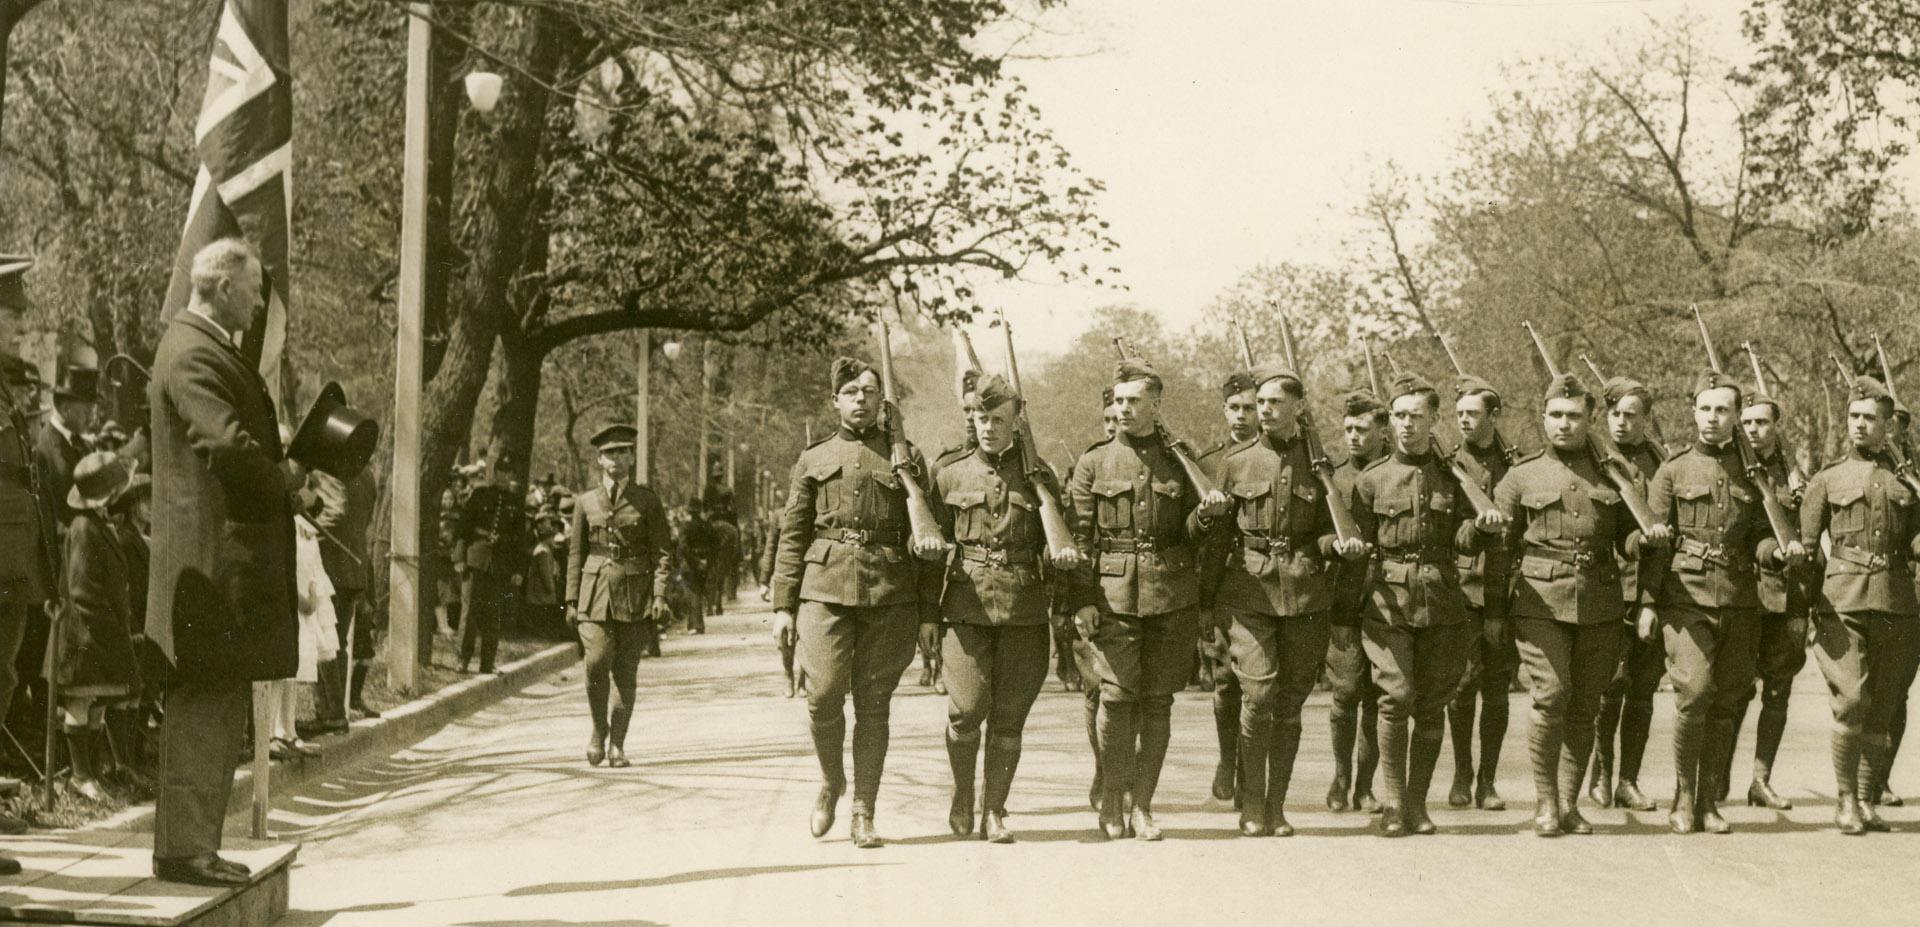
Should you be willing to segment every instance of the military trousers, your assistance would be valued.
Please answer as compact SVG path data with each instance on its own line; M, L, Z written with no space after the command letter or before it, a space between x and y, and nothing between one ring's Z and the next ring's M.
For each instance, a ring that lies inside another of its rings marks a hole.
M1278 810L1285 800L1302 731L1301 711L1325 663L1330 637L1330 624L1326 612L1281 617L1230 608L1229 661L1241 693L1237 754L1240 765L1240 780L1246 793L1240 796L1243 808L1252 813L1264 808Z
M582 664L595 744L605 740L615 746L623 747L635 706L638 664L646 645L646 631L638 621L579 622L577 631L583 650Z
M1667 673L1675 689L1674 751L1678 789L1684 791L1697 787L1700 795L1717 799L1735 742L1740 705L1756 679L1760 620L1757 608L1705 608L1689 604L1670 604L1662 608L1660 626L1666 652Z
M1447 712L1453 740L1456 781L1477 775L1490 785L1497 769L1501 747L1510 722L1510 690L1520 662L1513 625L1505 619L1506 607L1500 596L1488 596L1496 601L1491 607L1469 607L1469 634L1466 668ZM1480 761L1476 771L1473 752L1476 714Z
M1445 710L1465 669L1470 628L1466 622L1418 627L1397 626L1368 617L1362 624L1362 639L1379 691L1378 743L1386 794L1383 800L1390 807L1422 806L1444 736Z
M1920 620L1913 616L1871 611L1824 615L1816 619L1815 656L1830 690L1837 785L1842 793L1856 794L1863 799L1877 803L1891 759L1893 717L1920 666ZM1868 770L1861 770L1863 756Z
M1542 799L1555 795L1565 810L1571 810L1585 776L1604 693L1615 670L1622 624L1612 620L1584 625L1533 616L1514 619L1518 653L1528 670L1531 701L1529 743L1537 793Z
M1325 661L1325 671L1330 690L1329 723L1335 766L1335 788L1343 792L1350 774L1360 793L1371 794L1371 779L1377 763L1378 733L1377 725L1379 693L1357 624L1334 623L1330 628L1330 639Z
M181 859L217 852L222 844L222 832L237 759L243 749L252 696L251 685L246 681L175 679L168 688L161 731L154 820L154 858Z
M1654 699L1666 670L1665 648L1662 635L1656 631L1647 641L1637 637L1634 620L1638 607L1630 604L1628 619L1617 636L1619 650L1612 675L1603 697L1595 738L1595 763L1611 769L1615 755L1616 730L1618 735L1618 778L1625 782L1637 782L1651 728Z
M846 735L845 705L850 695L853 703L854 812L872 815L890 738L890 699L915 652L918 624L918 603L863 607L803 600L796 617L800 664L806 681L810 728L824 780L831 785L843 784Z
M1016 625L950 624L945 627L941 650L949 701L949 733L962 737L978 736L984 724L990 736L1019 738L1032 706L1044 684L1048 669L1050 631L1046 625Z
M1089 643L1100 695L1096 728L1101 760L1099 768L1111 807L1123 808L1127 802L1149 811L1170 741L1172 696L1186 686L1197 658L1198 608L1189 607L1162 614L1142 616L1103 613Z
M1783 613L1767 612L1761 615L1757 659L1757 684L1745 688L1736 721L1736 731L1743 722L1757 689L1761 702L1761 708L1756 724L1754 773L1757 778L1770 778L1771 770L1786 724L1793 679L1807 663L1807 618L1803 615L1789 616Z

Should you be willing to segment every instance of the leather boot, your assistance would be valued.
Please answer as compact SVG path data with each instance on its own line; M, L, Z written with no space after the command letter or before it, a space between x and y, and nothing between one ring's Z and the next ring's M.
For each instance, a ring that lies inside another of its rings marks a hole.
M1652 715L1651 704L1630 702L1622 707L1619 735L1620 739L1615 792L1616 803L1633 810L1646 811L1657 810L1657 803L1643 794L1637 784L1649 737ZM1620 783L1630 784L1630 788L1622 789Z
M1100 827L1109 839L1120 839L1127 836L1128 809L1126 801L1127 787L1134 774L1136 745L1138 739L1137 704L1133 702L1108 701L1103 698L1099 707L1098 729L1101 763L1103 794L1099 808Z
M1761 706L1756 725L1754 772L1748 795L1749 805L1766 807L1778 811L1790 810L1793 804L1775 791L1770 782L1770 776L1785 729L1791 686L1789 682L1766 682L1762 687Z
M1750 785L1747 795L1748 806L1763 807L1778 811L1790 810L1793 806L1790 800L1784 798L1772 787L1768 778L1763 774L1757 773Z
M1836 727L1831 734L1830 751L1836 785L1837 796L1835 821L1841 833L1848 835L1860 835L1867 832L1858 799L1862 750L1862 735L1858 732Z
M1170 715L1172 698L1168 696L1145 700L1138 704L1139 748L1132 778L1133 786L1130 792L1133 806L1128 821L1135 838L1146 841L1159 841L1163 834L1152 818L1152 804L1170 741Z
M824 723L817 723L810 728L823 781L810 818L810 833L816 838L822 837L831 830L835 819L837 802L847 789L844 767L844 745L846 724L843 717Z
M1622 707L1621 701L1614 698L1604 698L1600 712L1596 719L1593 753L1591 760L1592 778L1588 792L1589 801L1597 808L1613 807L1615 794L1613 778L1615 766L1615 736L1620 724Z
M986 740L985 775L981 829L983 838L992 843L1012 843L1015 839L1005 823L1006 803L1022 750L1022 739L1020 735L995 734Z
M1472 755L1476 693L1471 686L1465 686L1462 691L1447 707L1445 715L1453 749L1453 777L1448 796L1448 806L1458 809L1471 807L1474 799L1473 791L1475 772Z
M1642 792L1635 781L1628 779L1620 779L1616 786L1612 802L1613 806L1639 811L1650 811L1657 810L1657 803Z
M624 752L624 742L628 733L633 712L632 706L615 706L612 710L610 719L607 752L607 763L610 768L625 768L632 765Z
M606 742L608 734L604 726L596 723L590 735L590 740L585 752L585 758L589 765L597 767L606 759Z
M1239 828L1242 835L1250 837L1270 836L1272 832L1268 818L1269 766L1274 724L1270 715L1250 714L1245 725L1247 729L1240 734L1238 747L1239 769Z
M1402 816L1407 830L1415 834L1428 835L1436 832L1436 828L1428 813L1426 805L1432 778L1439 756L1444 746L1444 730L1436 723L1433 731L1417 730L1411 742L1408 774L1402 801Z
M1590 835L1593 831L1591 825L1579 811L1578 804L1581 788L1586 776L1586 761L1591 752L1585 744L1566 743L1562 745L1557 781L1557 788L1561 828L1564 833L1576 835Z
M1097 684L1093 684L1086 692L1086 696L1083 701L1085 727L1094 761L1094 769L1089 791L1089 807L1097 812L1101 811L1105 789L1103 770L1104 765L1098 726L1099 698Z
M1302 734L1301 725L1297 721L1289 724L1276 724L1273 732L1269 757L1266 796L1266 819L1272 835L1282 837L1292 836L1296 832L1285 817L1284 807Z
M1537 836L1554 837L1562 834L1559 788L1561 762L1563 751L1558 723L1545 721L1536 713L1528 734L1528 744L1536 795L1536 814L1532 823Z
M1373 782L1379 763L1379 736L1376 691L1371 691L1362 704L1358 729L1355 743L1353 807L1370 815L1383 813L1383 806L1373 793Z
M1859 765L1856 795L1860 797L1860 816L1867 831L1876 832L1890 832L1893 828L1877 813L1877 806L1884 787L1880 772L1885 768L1890 747L1886 742L1876 743L1874 737L1864 737L1862 741L1862 761Z
M884 844L874 827L872 812L857 809L851 814L850 840L854 847L863 849L878 848Z
M1480 735L1480 757L1474 793L1474 805L1484 811L1504 811L1507 805L1497 791L1496 781L1502 741L1506 727L1504 721L1498 725L1498 735L1489 730L1488 717L1490 713L1483 710Z
M963 837L972 834L974 826L973 812L974 808L975 772L982 737L978 730L965 734L958 734L950 728L946 732L945 743L954 785L948 819L951 834Z
M76 793L96 802L108 802L110 797L100 783L95 762L95 752L92 728L67 726L64 729L71 765L71 774L68 785Z
M1384 836L1393 837L1404 836L1406 829L1402 809L1406 794L1409 753L1408 721L1391 722L1383 720L1379 729L1380 759L1383 770L1384 797L1378 831Z
M1706 740L1701 758L1700 780L1697 785L1696 804L1702 831L1713 834L1731 834L1731 826L1720 813L1718 807L1719 796L1726 790L1721 780L1730 762L1727 758L1734 748L1733 738L1735 734L1730 719L1714 719L1708 722Z
M1329 719L1331 745L1333 753L1334 772L1325 800L1326 807L1333 812L1343 812L1349 809L1348 793L1352 786L1352 759L1354 750L1357 719L1351 715L1330 714Z
M1218 800L1231 801L1236 799L1236 776L1239 752L1241 707L1238 699L1228 697L1227 690L1223 689L1214 692L1213 704L1217 738L1219 746L1219 758L1212 781L1211 794Z
M1675 834L1691 834L1698 831L1700 824L1697 814L1697 778L1700 765L1701 741L1705 726L1702 717L1682 715L1676 719L1673 735L1676 773L1676 787L1673 805L1668 817L1670 827Z

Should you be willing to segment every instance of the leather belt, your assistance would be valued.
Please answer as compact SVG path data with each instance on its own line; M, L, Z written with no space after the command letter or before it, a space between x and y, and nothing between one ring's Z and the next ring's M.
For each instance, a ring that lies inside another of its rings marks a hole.
M1245 551L1261 552L1283 556L1291 553L1296 549L1292 537L1252 536L1242 535L1241 546ZM1298 549L1308 549L1307 544Z
M1873 570L1889 569L1905 565L1907 558L1895 554L1871 552L1853 545L1837 544L1831 548L1831 558L1855 564Z
M602 556L620 562L635 562L643 560L642 556L611 545L601 544L589 544L586 549L587 556Z
M905 533L896 529L820 528L816 530L815 537L819 539L835 540L860 546L905 546Z
M1389 550L1377 549L1374 553L1374 559L1408 563L1455 564L1454 552L1450 550L1430 549L1402 549Z
M1033 551L1010 551L1004 548L991 548L972 545L960 545L960 554L963 559L969 562L985 563L998 566L1023 566L1033 564L1038 559Z
M1528 545L1525 551L1525 556L1549 560L1571 565L1582 571L1596 569L1614 562L1611 554L1600 555L1589 549L1567 550L1534 545Z
M1676 552L1688 555L1730 570L1742 570L1752 566L1752 562L1719 544L1710 544L1703 540L1692 538L1682 538L1676 547Z
M1104 552L1145 552L1166 549L1151 538L1117 537L1102 537L1098 543L1099 549Z

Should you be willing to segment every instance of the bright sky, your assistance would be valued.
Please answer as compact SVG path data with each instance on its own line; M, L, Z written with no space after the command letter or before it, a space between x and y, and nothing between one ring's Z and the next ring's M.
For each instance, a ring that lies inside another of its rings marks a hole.
M1244 271L1263 261L1332 259L1371 174L1390 159L1415 176L1447 168L1460 130L1484 112L1503 63L1530 56L1601 53L1614 33L1685 15L1699 16L1712 53L1733 61L1747 57L1738 31L1745 0L1069 0L1071 6L1048 19L1057 46L1084 54L1012 64L1057 134L1087 172L1109 183L1102 211L1122 249L1114 258L1132 292L1120 293L1087 285L1005 284L986 289L1021 324L1022 352L1058 353L1085 327L1093 307L1128 300L1160 313L1177 332L1188 329L1206 304Z

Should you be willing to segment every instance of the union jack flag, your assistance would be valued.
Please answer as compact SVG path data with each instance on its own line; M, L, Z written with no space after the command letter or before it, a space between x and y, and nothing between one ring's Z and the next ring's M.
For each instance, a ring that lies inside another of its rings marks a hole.
M168 319L186 306L191 289L190 273L193 256L206 245L225 237L243 236L259 250L265 272L267 310L263 323L244 335L242 352L254 360L277 406L283 411L282 362L286 340L291 226L292 91L288 60L288 0L225 0L212 47L207 90L195 131L198 173L165 304Z

